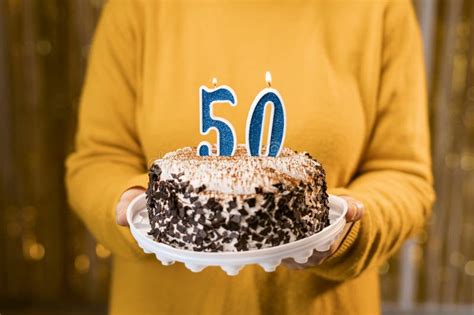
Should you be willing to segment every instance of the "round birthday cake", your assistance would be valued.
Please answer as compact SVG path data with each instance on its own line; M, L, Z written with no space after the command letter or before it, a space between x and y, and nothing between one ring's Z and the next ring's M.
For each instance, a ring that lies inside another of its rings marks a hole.
M329 224L328 214L329 210L324 171L320 163L314 159L307 153L298 153L285 147L277 157L257 156L248 156L245 145L238 145L234 156L197 156L196 148L186 147L167 154L152 164L149 174L149 183L147 191L147 206L151 229L149 233L157 241L177 248L206 252L229 251L233 252L266 248L292 242L317 233Z

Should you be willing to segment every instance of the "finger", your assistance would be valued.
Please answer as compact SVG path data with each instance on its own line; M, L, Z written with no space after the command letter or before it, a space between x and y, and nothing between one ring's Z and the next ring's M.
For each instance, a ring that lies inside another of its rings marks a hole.
M334 251L333 247L331 246L328 250L323 252L319 252L315 250L312 256L309 258L307 263L306 264L310 267L319 265L323 261L333 253Z
M347 222L352 222L353 220L357 215L357 208L356 208L350 203L348 203L348 207L347 212L345 217Z
M129 201L124 200L120 200L116 207L116 223L119 225L124 226L128 226L128 223L126 217L126 210L128 206L129 202Z
M355 205L356 205L358 211L356 217L354 218L354 222L362 219L363 216L365 212L365 206L359 201L357 201Z
M348 209L346 215L346 221L350 222L354 222L361 219L363 215L364 211L364 205L359 201L353 198L345 196L344 199L347 201L348 205Z
M136 187L134 188L129 189L123 193L119 201L116 206L116 223L119 225L124 226L128 226L128 224L126 216L126 212L127 208L132 200L137 196L144 192L143 188Z
M129 189L123 193L120 199L121 200L123 200L132 201L135 197L146 191L142 188L135 187L137 188L133 188Z

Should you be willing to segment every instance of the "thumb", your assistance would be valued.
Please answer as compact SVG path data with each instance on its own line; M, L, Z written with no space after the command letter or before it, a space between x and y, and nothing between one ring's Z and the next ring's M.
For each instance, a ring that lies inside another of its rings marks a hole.
M365 211L365 207L363 203L360 201L352 197L348 196L340 196L345 199L348 204L348 209L346 215L346 220L349 222L353 222L357 221L361 219Z
M128 226L128 224L126 216L126 211L131 201L136 197L141 194L146 190L140 187L133 187L124 192L116 206L116 223L119 225L124 226Z

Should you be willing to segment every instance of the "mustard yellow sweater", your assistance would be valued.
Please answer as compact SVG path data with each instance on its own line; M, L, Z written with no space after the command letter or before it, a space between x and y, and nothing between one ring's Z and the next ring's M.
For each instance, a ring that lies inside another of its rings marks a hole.
M424 74L421 42L413 10L409 1L375 1L181 0L112 0L105 7L94 41L80 108L76 150L67 160L67 185L71 205L92 232L114 255L110 309L112 315L183 314L378 314L380 310L378 267L425 224L433 198ZM319 266L302 271L291 271L281 266L273 273L266 273L260 267L248 266L236 277L228 277L218 268L208 268L195 275L178 263L170 267L162 266L153 256L144 254L137 246L128 229L115 224L115 205L121 193L131 186L146 186L146 171L151 161L170 151L205 140L215 143L216 135L203 136L199 135L199 85L210 86L212 77L233 88L238 96L238 106L218 105L214 113L229 120L236 129L239 144L245 141L245 122L252 100L265 85L264 76L266 70L272 71L274 88L278 89L285 102L287 114L287 133L285 145L298 151L305 150L321 161L326 170L330 193L351 195L365 203L366 212L362 221L355 224L342 245L331 258Z

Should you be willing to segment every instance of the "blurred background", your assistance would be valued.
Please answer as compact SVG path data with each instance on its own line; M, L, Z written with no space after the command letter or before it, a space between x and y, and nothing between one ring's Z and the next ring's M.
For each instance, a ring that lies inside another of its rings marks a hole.
M106 314L109 285L110 252L95 241L67 206L64 185L64 158L72 150L78 102L92 35L104 1L100 0L0 0L0 289L0 315L21 314ZM438 198L433 215L424 232L408 242L397 255L381 267L384 314L474 314L474 0L419 0L414 2L423 36L430 95L433 163Z

